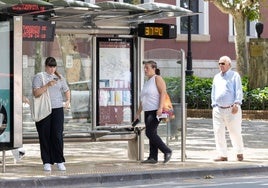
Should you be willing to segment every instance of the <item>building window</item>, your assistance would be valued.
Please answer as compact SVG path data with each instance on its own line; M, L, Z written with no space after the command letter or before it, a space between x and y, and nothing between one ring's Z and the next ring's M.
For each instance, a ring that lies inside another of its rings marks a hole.
M199 7L198 5L198 1L186 0L181 0L180 3L180 7L181 7L192 10L194 12L198 12ZM198 19L198 15L194 16L193 16L189 19L191 19L191 33L194 34L199 34L199 29L198 25L199 25ZM183 17L181 18L180 27L180 33L183 34L187 34L188 32L188 17Z
M123 0L124 3L134 4L135 5L144 3L144 0Z
M200 14L195 16L192 16L191 33L193 34L202 35L208 35L209 33L209 16L208 18L209 11L208 2L204 2L204 0L176 0L177 7L178 6L188 9L189 7L189 2L191 6L190 6L192 11L195 12L200 12ZM187 34L187 26L188 18L186 17L178 17L177 20L177 25L181 28L177 30L178 34Z
M247 20L246 25L246 32L247 40L249 40L249 38L256 37L257 37L257 33L255 29L255 24L256 26L257 21L253 21L251 22ZM230 14L229 17L229 40L230 42L234 42L235 30L233 18Z

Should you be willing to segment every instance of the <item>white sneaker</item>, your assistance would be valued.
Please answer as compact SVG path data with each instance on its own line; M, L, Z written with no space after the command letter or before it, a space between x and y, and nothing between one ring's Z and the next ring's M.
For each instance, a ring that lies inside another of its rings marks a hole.
M59 163L57 164L58 170L62 171L66 171L66 167L65 167L64 163Z
M44 171L51 171L51 164L47 163L45 163L44 166Z

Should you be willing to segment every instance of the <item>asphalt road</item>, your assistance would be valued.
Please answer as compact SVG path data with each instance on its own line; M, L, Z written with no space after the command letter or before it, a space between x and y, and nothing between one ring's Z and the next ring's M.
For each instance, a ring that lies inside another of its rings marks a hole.
M220 188L264 188L268 186L268 175L264 174L260 174L257 176L250 176L246 175L233 177L234 176L209 176L198 178L189 178L167 179L155 180L137 181L118 183L112 183L92 185L87 186L97 188L128 188L207 188L207 187L211 188L215 187Z

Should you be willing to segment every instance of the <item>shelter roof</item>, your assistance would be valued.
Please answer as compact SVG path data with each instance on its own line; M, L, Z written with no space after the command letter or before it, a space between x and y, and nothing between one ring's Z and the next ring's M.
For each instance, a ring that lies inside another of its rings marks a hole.
M46 20L55 21L57 29L95 29L106 27L132 27L142 22L145 22L170 18L195 15L192 11L173 5L162 3L147 3L134 5L126 3L107 1L94 4L72 0L48 0L48 2L40 0L0 0L0 16L12 16L21 15L25 17L25 19Z

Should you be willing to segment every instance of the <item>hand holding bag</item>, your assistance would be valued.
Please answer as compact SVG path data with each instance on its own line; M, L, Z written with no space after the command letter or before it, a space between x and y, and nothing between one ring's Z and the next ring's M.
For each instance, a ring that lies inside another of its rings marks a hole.
M31 107L31 110L32 118L35 122L39 122L40 121L46 117L50 114L51 114L52 110L51 103L50 99L49 92L47 89L41 96L37 97L35 97L33 96ZM43 82L43 85L45 85L44 77L43 73L41 73Z

